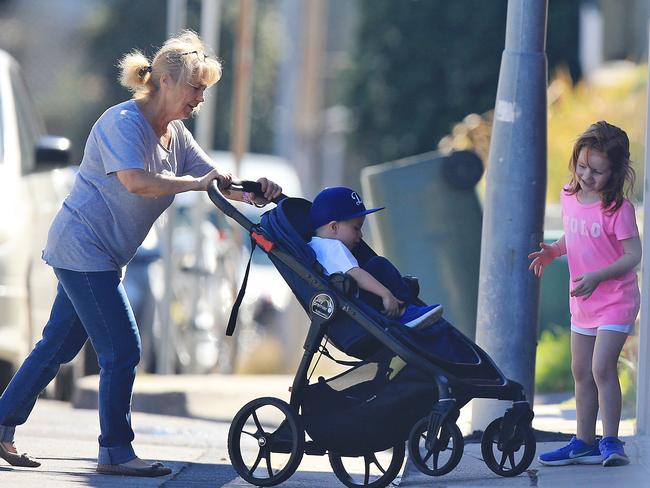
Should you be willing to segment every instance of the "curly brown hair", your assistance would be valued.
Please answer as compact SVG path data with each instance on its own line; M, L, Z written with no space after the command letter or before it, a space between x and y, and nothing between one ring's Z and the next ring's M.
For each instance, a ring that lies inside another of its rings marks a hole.
M609 213L615 212L620 206L633 189L635 180L635 173L630 160L629 140L625 131L605 121L601 120L593 124L583 133L576 140L569 163L569 168L573 177L565 190L570 195L577 193L581 188L576 172L577 160L582 149L586 147L604 154L610 162L611 175L601 193L601 205Z

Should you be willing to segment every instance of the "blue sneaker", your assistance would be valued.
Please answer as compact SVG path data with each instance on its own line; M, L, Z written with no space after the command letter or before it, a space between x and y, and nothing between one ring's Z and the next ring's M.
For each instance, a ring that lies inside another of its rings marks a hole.
M443 316L443 307L439 305L423 306L407 305L405 311L399 319L400 323L408 327L418 329L422 329L438 321Z
M603 437L599 443L599 448L603 458L602 464L606 467L613 466L620 466L629 464L630 461L623 448L624 442L615 437Z
M539 462L548 466L559 466L575 464L599 464L603 461L603 457L599 448L599 444L597 441L592 445L587 444L574 436L569 443L565 446L556 450L540 454L539 458Z

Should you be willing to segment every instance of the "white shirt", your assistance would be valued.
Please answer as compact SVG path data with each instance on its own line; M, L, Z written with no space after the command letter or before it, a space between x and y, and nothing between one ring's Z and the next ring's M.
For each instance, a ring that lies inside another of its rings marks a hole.
M327 275L339 272L346 273L351 269L359 266L358 262L347 247L340 241L336 239L326 238L314 236L308 244L314 250L317 259L324 269Z

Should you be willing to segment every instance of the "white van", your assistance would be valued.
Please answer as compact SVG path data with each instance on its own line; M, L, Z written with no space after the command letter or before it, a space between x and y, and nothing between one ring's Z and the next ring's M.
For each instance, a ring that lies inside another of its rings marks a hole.
M7 53L0 49L0 392L5 387L15 371L40 337L56 292L56 280L52 271L41 259L41 253L51 221L71 186L74 176L73 168L59 168L67 164L70 156L70 142L65 138L46 136L43 125L34 108L17 62Z

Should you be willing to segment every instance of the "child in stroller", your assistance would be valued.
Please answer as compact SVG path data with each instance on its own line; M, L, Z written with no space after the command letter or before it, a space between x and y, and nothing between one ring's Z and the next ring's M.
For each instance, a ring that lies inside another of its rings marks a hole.
M338 273L326 276L308 243L312 235L309 200L280 196L276 207L263 215L259 224L254 224L222 197L216 185L207 192L215 205L247 230L253 242L263 248L309 316L311 322L303 348L304 352L292 385L289 403L274 397L257 398L245 405L234 417L228 434L228 450L233 467L245 481L258 486L271 486L284 482L296 471L304 455L327 455L335 475L346 487L387 487L401 470L407 445L414 466L425 474L439 476L454 470L462 457L464 441L456 422L461 408L473 398L490 398L513 401L512 407L488 425L483 434L481 448L483 459L492 471L502 476L515 476L526 470L534 457L536 446L531 424L533 416L521 385L505 377L487 354L442 318L424 330L411 329L388 317L358 298L356 284L350 276ZM310 383L313 364L323 355L342 364L348 369L329 379L321 377ZM361 264L376 254L361 240L353 251ZM328 342L359 361L336 361L326 348ZM240 190L255 192L248 182L239 182ZM360 460L359 470L350 467L350 461ZM426 306L417 298L415 305Z
M436 322L444 313L441 305L423 306L415 305L411 287L391 262L384 257L374 256L361 266L352 253L362 238L362 228L366 215L381 210L385 207L367 209L358 193L346 187L329 187L324 189L315 197L310 210L310 221L314 234L308 244L314 250L318 262L323 266L325 274L344 273L352 277L358 285L360 298L392 319L396 319L405 326L421 329Z

